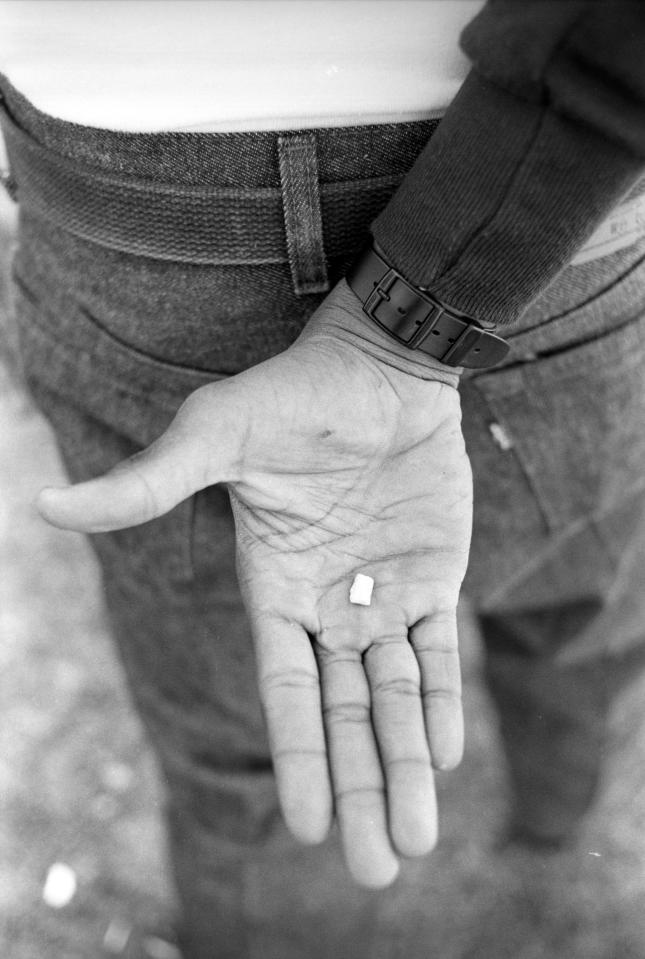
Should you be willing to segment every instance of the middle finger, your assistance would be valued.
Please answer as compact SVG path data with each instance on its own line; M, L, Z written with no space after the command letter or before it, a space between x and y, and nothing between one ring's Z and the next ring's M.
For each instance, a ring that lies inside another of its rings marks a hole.
M359 652L354 648L343 647L326 637L334 651L320 650L319 657L323 707L336 809L347 864L354 878L363 885L375 887L388 886L398 873L398 861L389 840L383 775L371 721L370 692Z

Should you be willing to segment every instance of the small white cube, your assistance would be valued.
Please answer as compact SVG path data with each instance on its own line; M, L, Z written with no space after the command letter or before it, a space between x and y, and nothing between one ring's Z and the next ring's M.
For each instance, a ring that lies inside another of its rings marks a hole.
M374 580L372 577L358 573L355 577L351 587L349 597L350 603L359 605L368 606L371 604L372 593L374 585Z

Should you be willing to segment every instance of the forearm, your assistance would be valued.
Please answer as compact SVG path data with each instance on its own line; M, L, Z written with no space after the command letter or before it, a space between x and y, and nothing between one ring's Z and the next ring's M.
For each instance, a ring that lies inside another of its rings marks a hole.
M472 71L438 129L391 201L372 224L373 235L390 260L413 282L455 307L481 320L508 326L559 272L617 202L645 170L645 6L638 4L507 2L490 3L463 33L463 47L473 61Z

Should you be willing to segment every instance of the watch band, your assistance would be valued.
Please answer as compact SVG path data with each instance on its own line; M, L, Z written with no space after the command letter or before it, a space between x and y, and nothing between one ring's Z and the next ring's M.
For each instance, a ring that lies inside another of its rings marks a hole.
M364 311L374 322L401 343L412 349L418 349L450 366L463 366L469 368L483 368L496 365L505 357L509 349L508 343L467 315L444 304L426 291L412 285L371 246L352 264L346 276L347 283L360 300Z

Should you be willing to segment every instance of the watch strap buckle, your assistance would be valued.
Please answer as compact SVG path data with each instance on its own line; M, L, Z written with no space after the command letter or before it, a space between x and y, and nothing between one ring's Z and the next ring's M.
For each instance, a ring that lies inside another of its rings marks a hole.
M351 268L347 275L347 282L362 302L363 310L375 323L400 342L412 349L418 349L448 365L472 368L488 367L499 363L508 352L509 346L505 341L480 325L471 318L443 304L427 291L413 286L371 247Z

